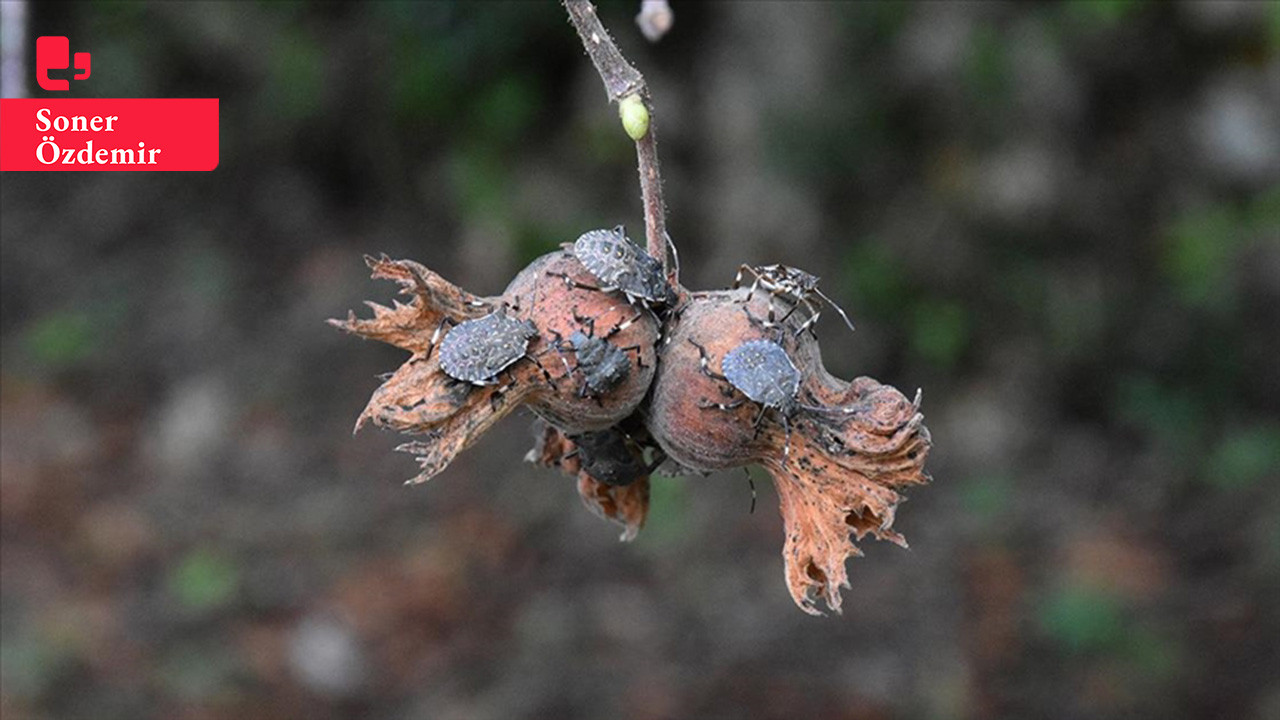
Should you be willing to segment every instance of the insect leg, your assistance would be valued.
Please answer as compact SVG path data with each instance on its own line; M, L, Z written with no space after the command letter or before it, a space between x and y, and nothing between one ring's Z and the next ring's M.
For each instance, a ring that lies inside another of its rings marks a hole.
M725 376L716 373L711 370L708 356L705 347L690 338L689 337L688 342L693 345L699 350L700 356L700 367L703 373L714 379L729 382Z
M670 250L673 260L673 276L676 282L678 283L680 272L680 262L678 252L674 243L668 232L664 231L664 235L667 245Z
M776 319L775 312L774 300L777 296L777 293L770 292L768 300L767 318L764 324L766 328L771 327L785 320L790 315L790 311L780 320Z
M699 407L703 409L711 409L713 408L727 411L735 409L745 404L746 400L740 399L731 403L714 403L703 401L699 401Z
M817 336L815 328L816 323L820 316L821 312L814 310L808 319L801 324L796 330L794 334L797 337L805 331L808 330L812 333L815 339ZM813 311L813 307L809 308Z
M753 436L753 440L757 437L762 426L762 422L766 412L767 412L768 406L762 404L759 412L753 424L754 428ZM785 421L785 415L784 417L784 423ZM784 464L785 466L785 459Z
M553 341L548 343L546 348L539 352L538 356L545 354L554 348L558 353L565 370L563 377L567 377L572 374L572 370L564 356L566 348L566 346L563 336L556 330L549 328L547 330L553 337ZM544 374L549 375L539 361L539 366L543 368ZM553 379L551 384L556 385Z
M446 323L452 327L456 325L453 320L447 317L442 317L440 323L433 333L429 342L428 348L424 359L429 359L431 354L441 337L442 332Z
M580 324L586 326L588 330L588 336L593 337L595 336L594 317L587 317L583 316L578 313L578 308L576 305L571 308L571 313L574 320Z
M522 357L526 358L535 364L538 368L546 382L553 387L556 387L556 382L547 369L540 362L535 355L526 354Z
M608 292L608 289L583 283L573 279L567 273L546 271L546 275L553 277L559 277L571 288Z
M642 369L647 367L642 360L641 353L642 347L639 345L630 346L621 348L619 349L624 352L629 351L636 351L637 354L636 359L637 365Z
M744 472L748 481L751 493L751 504L749 514L753 514L755 509L757 496L753 478L752 477L749 470L745 465L743 468Z
M504 397L506 391L515 385L515 380L511 377L511 382L506 385L496 388L489 398L491 409L495 411L505 402ZM510 378L510 373L508 370L507 374ZM490 384L496 384L496 379L495 382Z
M791 432L788 417L783 413L779 413L781 417L785 435L784 444L784 453L782 463L784 470L787 466L789 458L789 445Z
M854 325L848 317L844 310L816 287L814 287L814 292L833 308L838 312L851 331L855 331Z
M655 458L645 469L644 474L649 475L658 469L667 459L667 454L660 449L656 449Z
M788 297L786 293L774 291L770 295L769 303L770 315L770 320L774 321L773 311L774 309L774 299L780 297ZM776 319L776 323L780 325L786 322L796 309L796 305L793 303L788 311L779 318Z
M767 330L774 326L772 323L761 319L751 314L751 313L747 306L743 304L742 308L752 326L759 328L763 330Z
M603 339L607 339L631 326L634 322L643 316L643 312L638 312L636 315L616 325L607 333L603 337Z

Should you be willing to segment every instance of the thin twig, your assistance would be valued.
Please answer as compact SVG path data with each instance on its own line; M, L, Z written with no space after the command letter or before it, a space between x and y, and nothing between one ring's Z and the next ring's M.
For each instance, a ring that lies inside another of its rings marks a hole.
M604 83L610 102L615 103L634 95L641 99L649 114L648 132L636 142L648 252L655 258L662 261L664 269L670 270L666 248L665 209L663 201L655 134L654 110L644 78L623 56L598 18L596 8L587 0L562 0L582 43Z
M652 119L652 108L650 111L651 116L649 131L642 139L636 142L639 174L645 218L647 247L650 255L662 261L664 270L669 271L670 267L666 253L667 233L665 226L665 207L662 195L662 185Z

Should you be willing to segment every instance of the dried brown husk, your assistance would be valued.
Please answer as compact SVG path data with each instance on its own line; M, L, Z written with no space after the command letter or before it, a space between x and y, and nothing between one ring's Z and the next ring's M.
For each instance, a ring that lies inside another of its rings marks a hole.
M389 307L370 302L374 317L330 320L332 325L363 337L388 343L411 352L410 358L377 388L356 422L356 431L368 423L423 437L396 448L416 455L421 471L410 482L422 482L439 473L463 450L512 410L524 403L573 432L606 428L630 415L644 398L655 370L656 319L629 306L622 296L567 284L559 275L564 274L587 286L593 281L572 255L561 252L542 256L525 268L499 298L471 295L415 261L366 257L374 278L398 281L409 302L396 301ZM529 342L527 355L499 374L495 385L477 386L450 378L439 367L438 343L452 325L486 315L504 306L518 318L533 320L541 333ZM600 398L583 396L574 353L555 346L556 338L568 339L575 330L585 329L575 316L595 318L598 333L635 317L634 323L610 339L621 347L638 345L637 359L627 380Z
M789 302L763 290L744 290L694 293L669 324L650 404L649 430L660 446L676 461L695 470L708 471L759 463L770 473L778 490L786 534L784 554L788 587L797 605L810 614L820 614L814 602L820 597L831 611L841 611L840 587L848 587L845 559L862 554L854 541L869 536L906 546L904 538L891 529L903 487L929 481L923 467L932 442L919 409L919 396L910 401L896 389L863 376L849 383L831 375L823 367L817 341L809 332L795 333L808 314L803 308L793 312L779 328L763 327L771 309L779 320L790 310ZM711 406L739 401L744 397L723 380L712 378L702 368L696 343L705 347L711 372L720 373L720 360L735 347L751 339L769 339L783 345L801 373L800 401L827 411L798 410L790 419L788 434L777 409L766 412L757 427L760 405L746 401L731 411Z
M593 514L622 526L623 530L619 540L628 542L635 539L645 523L649 507L650 484L648 475L642 475L626 486L610 485L593 477L583 469L575 450L575 445L571 439L556 427L546 423L538 423L535 427L535 447L526 455L526 460L544 467L558 468L565 474L576 478L578 491L584 504ZM637 454L637 459L643 462L643 458Z

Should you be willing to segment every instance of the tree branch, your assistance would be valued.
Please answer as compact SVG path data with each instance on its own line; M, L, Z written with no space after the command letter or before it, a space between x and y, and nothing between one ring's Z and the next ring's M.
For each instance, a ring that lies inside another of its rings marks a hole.
M640 183L643 203L647 247L649 254L663 263L664 269L670 270L666 248L665 211L663 200L653 118L654 110L644 78L623 56L598 18L596 10L589 0L563 0L568 15L604 84L610 102L617 103L634 95L643 102L649 118L647 131L636 142Z

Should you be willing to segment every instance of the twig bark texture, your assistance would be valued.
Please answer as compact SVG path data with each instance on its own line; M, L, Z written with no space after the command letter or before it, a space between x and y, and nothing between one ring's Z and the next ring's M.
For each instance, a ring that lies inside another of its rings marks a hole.
M636 96L644 103L650 118L648 132L636 142L639 174L646 232L646 244L649 254L663 262L664 269L669 273L671 268L666 251L667 234L665 226L665 213L655 135L654 111L647 86L641 73L625 59L597 16L596 8L587 0L564 0L564 5L586 51L603 81L610 102L617 103L627 97Z

